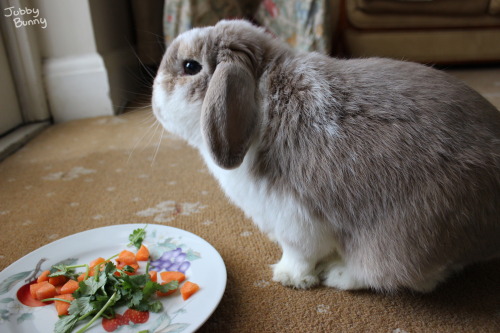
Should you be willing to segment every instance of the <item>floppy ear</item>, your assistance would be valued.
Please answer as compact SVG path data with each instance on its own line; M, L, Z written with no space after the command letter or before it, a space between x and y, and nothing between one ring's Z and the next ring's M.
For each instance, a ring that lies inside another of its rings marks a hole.
M218 64L210 81L202 107L201 121L204 138L216 163L221 167L227 169L236 168L241 164L248 149L257 124L258 112L255 92L256 88L256 81L254 75L245 62L237 59L225 61Z

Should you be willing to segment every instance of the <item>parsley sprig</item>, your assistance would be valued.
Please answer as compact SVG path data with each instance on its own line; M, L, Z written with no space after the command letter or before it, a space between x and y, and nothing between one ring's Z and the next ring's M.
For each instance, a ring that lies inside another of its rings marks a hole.
M138 249L140 248L143 241L146 235L146 231L145 230L147 226L146 224L143 228L139 228L134 230L129 236L130 244L129 242L128 246L132 246L133 245Z

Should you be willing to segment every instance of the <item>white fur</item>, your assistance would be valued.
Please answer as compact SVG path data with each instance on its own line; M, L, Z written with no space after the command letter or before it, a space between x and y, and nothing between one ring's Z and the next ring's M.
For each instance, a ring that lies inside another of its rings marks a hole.
M352 266L348 266L343 260L338 258L334 258L334 259L326 263L321 273L324 285L332 287L343 290L352 290L365 289L370 287L367 283L362 280L356 270Z
M176 87L174 94L168 95L162 85L164 79L164 75L159 73L155 79L152 99L153 111L155 115L165 129L170 132L183 138L191 145L195 147L199 147L202 141L202 134L200 128L200 118L201 102L188 103L185 97L187 94L187 86Z
M280 194L275 191L268 189L268 185L265 180L258 180L251 176L251 167L255 154L255 148L251 147L240 167L232 170L226 170L218 167L212 159L207 148L204 144L198 147L210 171L219 182L224 191L234 204L241 208L248 217L252 219L260 229L281 246L283 253L281 260L273 266L273 280L280 282L285 285L300 288L310 288L319 282L316 266L319 261L336 251L334 247L335 241L323 222L313 221L303 207L290 196Z

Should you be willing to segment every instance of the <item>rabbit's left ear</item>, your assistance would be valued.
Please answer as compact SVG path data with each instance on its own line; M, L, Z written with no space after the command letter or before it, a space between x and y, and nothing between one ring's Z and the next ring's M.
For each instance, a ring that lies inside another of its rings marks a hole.
M237 58L221 62L217 66L211 79L203 102L201 119L204 138L216 163L221 167L227 169L236 168L241 164L248 149L257 125L258 115L256 89L256 80L248 63Z

